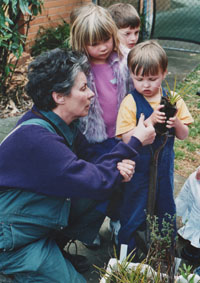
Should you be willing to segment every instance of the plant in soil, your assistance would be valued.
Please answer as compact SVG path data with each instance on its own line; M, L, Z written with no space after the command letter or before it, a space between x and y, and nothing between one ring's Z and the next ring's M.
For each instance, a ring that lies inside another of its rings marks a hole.
M96 267L99 270L102 277L106 278L106 283L119 283L119 282L123 283L142 282L147 283L153 282L162 283L166 282L170 283L174 283L175 269L175 257L174 253L175 249L175 233L174 228L175 216L168 215L167 213L160 224L158 217L154 215L153 216L147 215L147 222L149 223L150 235L150 243L149 247L148 252L145 259L140 263L132 263L134 260L134 255L130 254L121 262L117 261L117 266L118 267L114 266L109 269L107 269ZM115 253L116 260L117 259L116 252Z
M100 272L101 277L103 277L106 279L105 283L127 283L138 282L151 283L155 282L160 283L168 282L166 277L165 277L161 275L159 267L157 272L156 272L149 266L145 264L145 260L141 263L130 266L130 262L134 259L134 255L130 254L121 262L117 261L117 266L114 266L110 268L110 270L102 268L95 266ZM115 251L115 256L117 260L117 258L116 253Z
M146 259L147 264L151 265L156 271L160 267L160 271L168 275L169 279L171 278L173 280L168 282L173 282L174 278L175 256L175 247L176 243L175 230L174 232L176 217L172 216L166 213L163 219L161 225L159 222L159 218L153 214L153 216L147 215L147 221L149 225L150 233L150 245Z
M166 96L162 95L160 103L162 105L164 105L164 107L160 109L160 111L165 113L166 117L166 119L165 123L158 123L155 125L155 129L158 134L163 134L167 133L169 129L165 126L167 126L167 120L175 115L177 111L176 104L183 96L185 93L185 87L180 90L179 91L177 94L176 89L176 78L175 76L174 87L172 91L167 81L165 81L167 87L166 92Z

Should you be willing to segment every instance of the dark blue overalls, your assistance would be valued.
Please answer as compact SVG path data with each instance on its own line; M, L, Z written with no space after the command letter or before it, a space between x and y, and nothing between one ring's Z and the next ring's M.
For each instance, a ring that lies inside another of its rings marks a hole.
M164 140L164 135L157 135L153 144L143 147L139 152L139 156L136 162L136 166L135 173L131 181L125 184L124 196L120 214L121 229L120 229L118 237L119 241L119 246L122 244L127 244L129 254L136 246L134 235L134 232L146 222L146 212L149 188L151 159L156 149L161 146ZM174 152L173 148L174 142L174 129L171 129L166 144L159 154L158 163L155 210L154 214L158 216L160 220L165 217L166 212L174 217L175 211L175 205L173 196L174 178ZM152 108L145 98L135 90L132 93L134 99L136 103L137 111L136 117L138 122L141 113L144 113L146 119L152 114L153 110ZM164 95L166 95L164 91Z

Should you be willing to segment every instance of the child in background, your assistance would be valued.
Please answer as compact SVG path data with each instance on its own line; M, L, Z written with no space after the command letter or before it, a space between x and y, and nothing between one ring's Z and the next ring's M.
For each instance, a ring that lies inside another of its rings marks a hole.
M167 74L168 59L166 54L162 47L155 41L150 40L145 42L137 44L130 52L128 56L128 64L135 88L135 90L127 95L122 102L118 113L116 135L122 137L124 142L128 142L138 121L139 114L144 113L146 125L151 124L154 126L157 123L164 123L166 118L164 112L160 111L163 105L160 105L161 95L166 96L165 90L161 87L162 82ZM131 181L125 186L123 203L120 218L121 228L118 236L119 244L127 244L130 252L136 247L135 236L137 230L145 227L146 217L146 213L150 176L150 163L155 150L159 148L165 141L165 135L161 135L157 134L153 144L146 146L141 149L139 157L136 163L135 173ZM158 161L156 195L155 213L159 218L160 222L165 218L166 213L172 216L175 214L175 205L173 196L174 180L174 153L173 146L175 137L183 141L188 135L188 126L193 120L183 100L181 98L176 105L178 110L176 115L167 121L168 135L166 143L159 155Z
M88 56L90 67L90 71L87 77L89 87L95 94L94 98L91 104L87 118L81 119L80 126L82 131L91 145L91 154L101 155L110 151L115 146L118 141L115 137L116 121L119 107L122 100L129 89L130 74L127 65L127 58L123 57L119 48L119 42L117 36L117 27L107 9L94 4L88 4L90 5L80 7L77 11L72 11L71 20L70 42L73 50L83 52ZM117 217L116 215L112 226L119 226L119 222L117 222Z
M177 215L182 217L182 221L185 225L178 230L178 234L184 239L189 241L187 245L182 249L181 256L185 259L191 262L195 262L197 263L200 259L200 202L200 166L196 171L191 174L184 184L179 194L175 200Z
M118 35L120 42L122 45L121 50L122 48L122 53L127 47L127 51L135 46L138 41L139 37L140 27L140 18L137 11L131 4L125 3L119 3L111 5L107 8L110 13L117 26L118 30Z

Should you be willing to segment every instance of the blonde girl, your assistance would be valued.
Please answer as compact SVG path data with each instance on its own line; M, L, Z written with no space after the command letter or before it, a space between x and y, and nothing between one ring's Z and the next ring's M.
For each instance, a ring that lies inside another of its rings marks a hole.
M119 47L119 41L117 37L117 27L108 11L104 8L91 3L90 5L80 7L71 27L70 40L72 49L78 51L86 53L88 57L91 67L88 76L88 83L90 88L94 91L95 95L90 111L89 116L82 124L82 128L87 138L91 143L102 142L109 138L113 138L115 135L115 131L116 119L119 106L129 87L128 83L129 79L129 72L127 67L126 58L122 57Z
M110 151L118 141L115 137L115 131L117 115L120 104L125 95L133 85L130 78L127 66L127 58L123 57L119 48L119 41L117 37L117 27L109 12L104 8L94 4L90 4L79 8L71 13L71 23L70 42L71 46L74 51L84 52L88 57L90 65L90 70L87 77L89 86L95 94L89 112L88 117L81 119L80 127L91 145L91 152L95 157L101 155Z

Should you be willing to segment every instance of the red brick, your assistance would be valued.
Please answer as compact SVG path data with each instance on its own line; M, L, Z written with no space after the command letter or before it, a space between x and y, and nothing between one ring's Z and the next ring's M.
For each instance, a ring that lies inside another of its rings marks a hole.
M44 0L44 7L41 14L35 17L33 21L30 23L30 27L26 44L26 50L29 50L31 45L35 42L34 41L35 37L40 26L46 27L55 26L61 23L62 19L63 19L68 22L69 22L69 16L71 11L76 7L93 2L89 0L75 1L77 0ZM22 28L22 33L24 32Z

